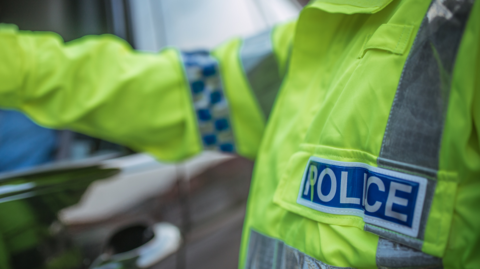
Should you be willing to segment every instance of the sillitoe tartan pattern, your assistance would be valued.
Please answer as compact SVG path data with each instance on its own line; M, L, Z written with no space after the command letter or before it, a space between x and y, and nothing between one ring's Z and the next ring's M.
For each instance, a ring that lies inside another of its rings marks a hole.
M205 150L215 150L232 153L236 151L234 138L230 116L230 111L228 101L225 96L223 85L219 68L218 61L206 51L197 51L193 52L182 52L183 65L188 82L190 87L193 104L197 119L199 131L203 145Z

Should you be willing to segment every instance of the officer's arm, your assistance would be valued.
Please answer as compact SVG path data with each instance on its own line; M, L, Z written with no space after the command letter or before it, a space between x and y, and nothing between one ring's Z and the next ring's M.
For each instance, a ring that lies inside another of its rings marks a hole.
M241 79L235 74L238 63L229 62L229 53L238 53L238 41L232 41L220 47L214 54L219 58L200 56L203 54L182 54L173 49L166 49L157 54L140 53L133 51L127 43L113 36L87 37L65 44L57 34L22 32L4 26L0 31L0 106L23 111L40 124L52 128L66 128L126 145L139 150L149 152L164 160L178 160L196 154L206 147L236 152L247 157L255 157L264 127L264 119L254 95L249 90L245 78Z
M281 87L283 80L286 75L292 46L295 22L291 22L272 28L247 39L235 39L225 43L211 53L219 60L221 74L226 95L230 103L230 111L235 137L236 150L243 155L252 158L256 156L266 124L272 111L274 104Z

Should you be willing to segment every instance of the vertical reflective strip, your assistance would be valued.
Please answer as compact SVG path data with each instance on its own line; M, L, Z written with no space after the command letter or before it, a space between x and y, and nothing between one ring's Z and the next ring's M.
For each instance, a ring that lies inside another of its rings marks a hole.
M326 264L311 257L303 253L298 250L287 245L281 241L264 235L253 230L251 230L248 249L246 265L245 269L349 269L346 267L337 267Z
M182 53L184 69L190 87L193 104L197 119L199 131L205 149L212 150L217 150L225 152L235 152L235 146L228 102L225 96L220 72L217 60L211 56L208 52L201 51L196 52Z
M416 249L422 249L425 228L434 194L438 169L440 148L445 119L448 107L451 80L457 53L470 12L473 5L474 0L433 0L423 20L403 69L389 117L383 140L382 148L377 162L380 167L418 175L429 178L418 238L412 238L383 229L369 224L365 225L366 230Z
M420 251L409 248L382 238L380 238L378 244L376 254L376 263L379 268L443 268L442 260L433 256L424 253Z
M243 69L250 86L256 98L259 105L263 112L266 119L268 118L273 106L274 101L282 82L282 78L279 72L279 67L273 50L272 37L272 31L271 29L249 38L245 39L240 50L240 58Z
M403 70L390 114L378 163L382 166L420 174L435 179L438 168L440 145L445 118L447 110L452 74L457 53L466 23L474 0L434 0L431 5L421 25Z
M448 106L448 100L452 74L459 45L473 4L473 0L434 0L431 5L420 27L402 73L390 114L378 162L381 166L394 168L435 178L438 168L438 163L443 127Z

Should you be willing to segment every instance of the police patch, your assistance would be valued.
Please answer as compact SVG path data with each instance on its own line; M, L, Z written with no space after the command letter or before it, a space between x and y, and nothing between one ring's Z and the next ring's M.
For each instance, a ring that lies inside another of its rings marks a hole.
M365 222L417 238L425 196L427 179L420 177L381 168L373 167L363 163L334 161L311 156L306 166L298 196L297 203L321 212L340 215L352 215L362 217Z

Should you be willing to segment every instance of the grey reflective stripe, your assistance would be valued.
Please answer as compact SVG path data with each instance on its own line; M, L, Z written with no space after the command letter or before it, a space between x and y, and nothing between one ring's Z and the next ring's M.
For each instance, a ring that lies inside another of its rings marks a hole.
M272 30L267 30L255 36L245 39L240 50L240 58L242 66L251 88L256 98L259 105L267 120L273 106L274 101L282 82L282 78L279 72L279 67L273 50L272 37Z
M423 20L403 69L389 117L383 140L381 151L377 161L379 167L390 169L421 176L428 178L427 192L422 213L419 235L413 238L386 230L369 224L364 225L366 230L416 249L422 250L425 228L435 190L439 161L440 148L445 119L448 107L451 79L457 53L470 12L473 5L474 0L433 0Z
M420 251L415 250L390 241L383 238L379 238L376 254L376 263L379 268L443 268L442 260L433 256L424 253Z
M337 267L326 264L311 257L303 253L279 240L266 236L251 229L246 264L245 268L248 269L337 269L348 268L346 267Z
M383 166L423 175L435 179L438 168L440 144L448 103L452 73L459 45L474 1L464 0L434 0L431 5L420 27L410 53L404 67L390 114L378 163Z
M224 94L223 86L220 72L217 60L207 52L203 51L187 52L182 53L182 57L184 69L190 87L193 104L197 119L200 134L205 149L218 150L225 152L235 152L234 136L233 133L228 102Z
M307 255L277 239L269 237L251 229L245 269L302 269L306 268L311 269L332 269L351 268L349 267L336 267L317 260ZM379 237L376 254L376 265L380 268L401 268L405 269L438 268L443 268L441 259L425 254L421 252L401 245Z

